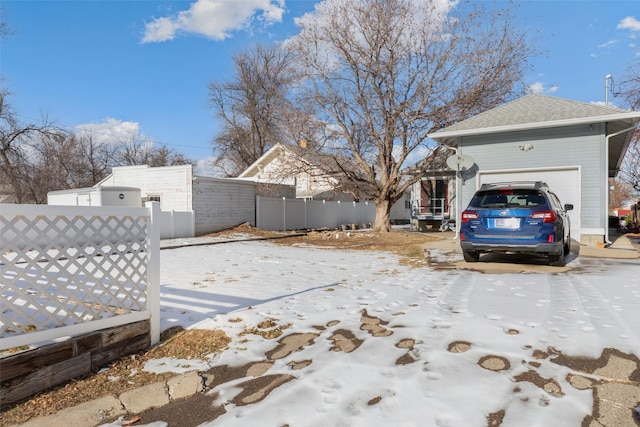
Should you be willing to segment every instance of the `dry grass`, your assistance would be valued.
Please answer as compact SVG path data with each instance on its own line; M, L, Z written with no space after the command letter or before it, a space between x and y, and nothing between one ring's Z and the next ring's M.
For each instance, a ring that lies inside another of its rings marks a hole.
M2 410L2 425L10 425L24 422L32 418L44 416L58 412L62 409L105 396L117 396L126 391L170 378L174 373L154 374L143 370L145 363L150 360L165 357L181 359L201 359L212 353L222 353L231 339L224 332L213 330L183 330L179 328L173 328L161 333L161 344L145 352L129 356L111 364L108 368L96 374L74 380L62 386L34 396L29 399ZM422 265L425 261L421 244L438 238L436 234L401 231L394 231L387 233L376 233L368 231L332 231L312 231L304 235L272 240L276 244L285 245L390 252L403 257L403 263L410 265ZM288 233L282 233L259 230L246 225L213 235L234 238L268 238L281 237ZM245 330L242 334L256 334L268 339L278 338L290 325L264 324Z
M337 248L345 250L362 250L393 253L402 257L402 263L408 265L424 265L426 262L422 245L430 241L441 239L437 233L428 233L393 230L389 232L355 231L334 231L312 231L303 236L294 237L276 240L273 242L284 245L309 246L331 248Z
M247 224L243 224L232 229L217 233L213 233L209 236L235 236L239 238L274 238L273 242L280 245L301 246L308 246L354 250L385 251L394 253L402 257L409 263L424 261L424 252L421 244L440 239L437 232L413 232L393 229L389 232L375 232L367 230L345 231L332 230L310 231L303 233L293 233L261 230L254 228Z
M274 339L280 337L284 331L292 326L292 324L278 325L275 319L270 318L258 324L256 327L250 328L246 328L241 332L240 332L239 336L250 335L257 335L262 337L266 339Z

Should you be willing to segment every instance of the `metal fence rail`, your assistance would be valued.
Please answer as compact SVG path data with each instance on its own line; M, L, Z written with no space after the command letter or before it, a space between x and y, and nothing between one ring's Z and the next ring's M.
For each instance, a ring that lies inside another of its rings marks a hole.
M412 208L411 210L412 218L423 219L440 220L445 218L445 214L448 207L444 198L430 198L427 206L421 206L419 200L412 201Z
M159 336L159 204L152 202L143 208L25 205L0 205L0 349L29 345L147 319L152 319L152 342L158 342Z

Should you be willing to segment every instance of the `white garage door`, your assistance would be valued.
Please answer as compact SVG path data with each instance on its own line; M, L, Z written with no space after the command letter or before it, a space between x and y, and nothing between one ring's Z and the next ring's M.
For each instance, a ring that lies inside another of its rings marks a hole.
M559 198L563 204L574 204L574 209L569 214L571 225L571 238L580 241L580 177L579 170L576 166L575 168L555 169L540 169L520 171L487 171L479 173L479 186L483 183L518 181L541 181L546 182L549 187Z

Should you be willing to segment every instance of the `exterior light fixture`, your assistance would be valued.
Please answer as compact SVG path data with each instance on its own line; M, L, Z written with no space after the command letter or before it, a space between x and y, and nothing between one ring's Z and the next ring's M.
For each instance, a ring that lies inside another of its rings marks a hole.
M533 149L534 148L533 145L529 144L522 144L518 146L519 149L523 151L527 152Z

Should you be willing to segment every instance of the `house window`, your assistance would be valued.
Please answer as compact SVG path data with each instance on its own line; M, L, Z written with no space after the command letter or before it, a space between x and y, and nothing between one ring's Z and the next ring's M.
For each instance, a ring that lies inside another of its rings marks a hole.
M160 203L161 199L160 195L147 195L147 196L142 198L142 203L144 206L144 203L149 201L154 202L156 202Z

